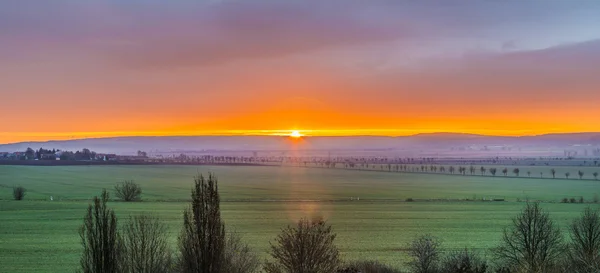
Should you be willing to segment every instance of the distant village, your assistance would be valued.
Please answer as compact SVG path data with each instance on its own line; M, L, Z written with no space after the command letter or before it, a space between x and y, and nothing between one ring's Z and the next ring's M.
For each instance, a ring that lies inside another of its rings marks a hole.
M139 150L136 155L122 155L101 153L97 153L88 149L83 149L80 151L65 151L54 149L50 150L41 148L38 151L31 148L27 148L27 150L22 152L0 152L0 160L44 160L83 161L143 161L148 159L147 153Z

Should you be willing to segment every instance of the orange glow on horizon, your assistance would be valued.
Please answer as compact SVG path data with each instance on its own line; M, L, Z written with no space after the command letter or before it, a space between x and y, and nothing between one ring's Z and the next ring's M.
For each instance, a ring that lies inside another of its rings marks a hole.
M12 133L0 132L0 143L12 143L32 141L72 140L75 139L98 138L124 137L147 136L287 136L293 139L300 139L306 137L339 136L386 136L393 137L432 133L455 133L474 134L492 136L526 136L559 133L598 132L595 131L553 130L455 130L451 130L441 128L437 129L401 130L403 129L327 129L301 130L217 130L195 131L143 131L95 132L16 132Z

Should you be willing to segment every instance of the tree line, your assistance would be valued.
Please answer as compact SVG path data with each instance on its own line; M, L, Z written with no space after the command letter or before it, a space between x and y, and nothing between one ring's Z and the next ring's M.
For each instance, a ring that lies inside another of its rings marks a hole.
M83 249L80 261L80 273L114 273L118 272L139 273L147 272L210 273L235 273L263 271L269 273L349 273L402 272L377 261L343 261L336 243L336 234L331 225L321 218L308 219L303 217L296 224L285 227L277 237L270 243L269 258L262 262L237 234L227 229L220 213L220 199L217 179L212 173L207 176L198 175L194 180L189 207L183 211L182 225L175 250L170 247L165 225L155 216L146 214L131 216L122 226L113 211L108 207L109 195L106 190L89 205L79 232ZM415 238L406 248L410 257L407 268L416 273L483 273L490 272L503 273L522 272L533 273L576 272L585 273L600 272L600 212L589 207L569 226L569 240L564 239L562 232L546 211L537 202L527 202L522 210L503 231L501 243L492 250L493 261L488 261L475 251L467 249L448 253L441 252L441 240L434 236L426 234ZM141 188L130 180L114 187L119 198L127 201L139 200ZM124 196L135 196L126 200Z

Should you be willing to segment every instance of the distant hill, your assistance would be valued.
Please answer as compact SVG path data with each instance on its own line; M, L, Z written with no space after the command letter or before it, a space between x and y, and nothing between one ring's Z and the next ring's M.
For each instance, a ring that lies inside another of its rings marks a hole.
M24 151L28 146L35 149L44 148L67 150L79 150L85 148L104 153L134 154L137 150L164 152L211 151L277 151L300 150L414 150L423 151L436 149L449 150L454 148L476 146L512 146L521 148L540 149L566 149L579 146L600 146L600 133L546 134L546 135L515 137L497 136L488 136L472 134L438 133L432 133L398 137L364 136L305 137L300 140L294 140L280 136L182 136L136 137L97 138L59 141L35 142L25 142L0 145L0 152Z

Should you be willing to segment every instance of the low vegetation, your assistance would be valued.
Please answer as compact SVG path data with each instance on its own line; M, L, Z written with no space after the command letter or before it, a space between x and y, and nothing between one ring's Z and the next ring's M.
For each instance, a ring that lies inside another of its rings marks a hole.
M26 194L26 190L24 187L20 186L16 186L14 187L13 188L13 196L14 200L23 200Z

